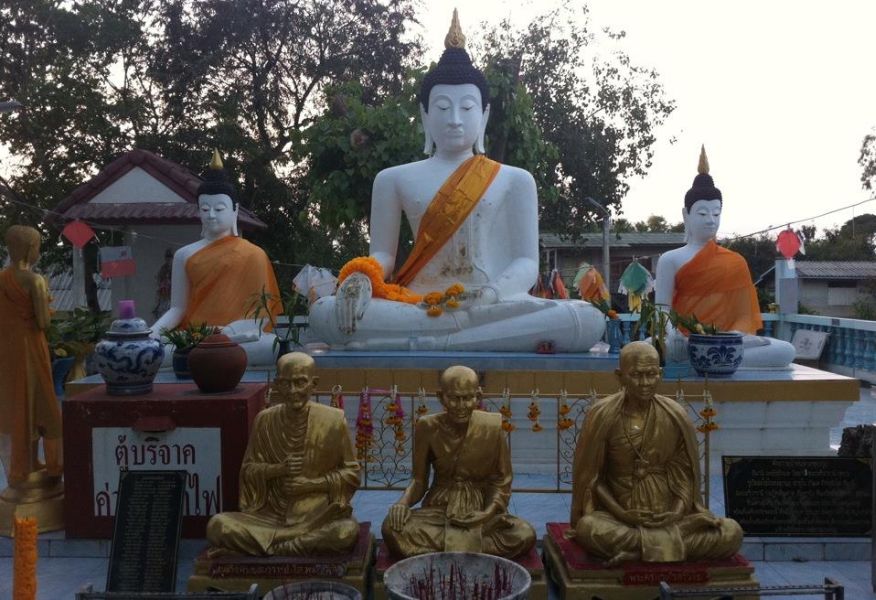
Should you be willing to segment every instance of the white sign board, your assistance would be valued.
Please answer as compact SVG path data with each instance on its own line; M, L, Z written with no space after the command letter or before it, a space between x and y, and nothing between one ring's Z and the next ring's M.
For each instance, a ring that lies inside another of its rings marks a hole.
M117 498L119 473L121 469L138 470L184 470L188 472L184 509L184 516L209 516L222 511L221 448L221 432L219 428L179 428L165 432L139 432L127 427L94 427L92 432L93 496L94 516L113 516Z
M829 334L826 332L801 329L797 329L793 335L792 342L796 352L795 359L804 360L818 360L820 357L826 343Z

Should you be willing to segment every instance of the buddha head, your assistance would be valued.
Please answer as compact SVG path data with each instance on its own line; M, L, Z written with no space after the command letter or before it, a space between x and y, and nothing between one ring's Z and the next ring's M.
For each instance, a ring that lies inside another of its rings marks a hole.
M218 239L227 235L238 235L237 225L238 209L237 195L235 187L229 181L220 156L218 150L214 150L213 157L202 183L197 190L199 213L202 225L201 236L209 240Z
M13 225L8 228L5 235L5 241L12 264L22 264L28 268L34 265L40 257L40 253L41 237L39 232L32 227L20 225Z
M698 167L698 174L695 178L692 186L685 196L685 205L682 213L687 241L697 244L702 244L715 239L720 223L720 218L722 207L722 196L720 190L714 186L714 182L709 173L709 165L704 147L702 147Z
M643 402L651 400L662 377L659 356L655 347L650 343L643 341L634 341L624 346L620 352L619 367L615 372L628 398Z
M278 359L277 366L277 375L274 380L272 392L272 403L283 404L295 412L302 410L307 404L319 381L319 377L315 375L315 362L311 356L301 352L286 353Z
M439 379L440 388L436 393L451 423L455 425L467 425L475 408L480 404L482 396L477 373L468 367L458 365L449 367L443 371Z
M419 94L421 113L425 136L424 153L431 154L434 146L440 151L444 150L452 152L471 150L473 146L478 153L484 153L484 136L489 114L489 103L488 86L483 73L474 67L465 48L465 38L460 27L456 10L454 10L451 28L445 39L445 50L437 64L424 77Z

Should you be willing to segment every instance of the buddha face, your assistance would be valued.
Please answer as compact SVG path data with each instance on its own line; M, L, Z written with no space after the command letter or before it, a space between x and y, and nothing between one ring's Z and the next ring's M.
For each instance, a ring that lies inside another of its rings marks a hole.
M689 210L683 209L683 217L689 241L702 244L715 238L720 225L720 219L722 208L722 202L719 198L711 200L698 200L691 206Z
M198 201L203 237L210 239L216 239L231 234L236 234L237 211L231 198L225 194L203 194L198 197Z
M653 346L646 342L632 342L623 348L620 357L620 367L616 373L629 398L642 402L649 401L653 398L657 385L661 382L662 373L657 352Z
M471 150L485 128L489 109L483 110L480 90L473 84L450 85L446 84L437 84L430 90L428 111L422 113L424 129L439 151L456 152Z
M278 363L278 374L274 381L274 392L278 397L278 402L284 404L293 411L299 411L306 406L320 379L314 373L315 366L311 357L302 353L292 353L283 356Z
M481 401L481 394L476 373L467 367L449 367L442 375L440 380L441 388L436 394L445 410L448 419L455 425L465 425L469 422L472 413Z

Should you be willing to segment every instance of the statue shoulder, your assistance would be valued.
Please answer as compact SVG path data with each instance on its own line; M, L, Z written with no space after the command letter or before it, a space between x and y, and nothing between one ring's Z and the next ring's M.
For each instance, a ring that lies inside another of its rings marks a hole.
M440 425L440 420L442 417L443 413L436 413L424 416L418 419L416 423L416 430L418 435L432 432L438 429Z
M315 417L327 420L333 422L334 424L345 423L345 418L344 411L339 408L337 408L319 403L311 400L310 403L309 410L312 411Z
M673 413L676 417L686 419L688 418L687 409L676 400L670 397L656 394L654 396L656 402L665 408L669 412Z
M498 177L512 185L516 189L525 193L536 193L537 188L535 180L532 174L527 170L517 167L505 164L501 164Z
M387 185L392 184L410 177L417 177L429 170L428 159L394 166L386 168L378 172L375 178L375 187L379 184Z

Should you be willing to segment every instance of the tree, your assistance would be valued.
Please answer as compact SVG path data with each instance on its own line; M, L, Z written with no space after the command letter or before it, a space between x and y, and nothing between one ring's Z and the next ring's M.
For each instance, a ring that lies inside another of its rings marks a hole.
M325 87L356 79L362 86L364 96L374 103L401 90L406 65L418 59L421 42L403 34L413 19L413 0L99 0L81 3L59 3L48 0L36 0L26 3L7 3L0 8L0 97L17 97L27 108L17 116L0 118L0 134L20 165L11 182L31 203L50 209L77 185L122 152L139 146L201 172L214 145L222 150L228 169L238 178L242 203L268 223L270 230L257 239L273 257L291 263L334 254L334 238L308 223L308 191L302 182L308 161L301 138L323 107ZM34 211L32 221L41 221L42 215Z
M868 134L864 137L860 154L858 161L862 168L861 182L864 189L872 191L876 188L876 128L874 128L873 133Z
M864 214L851 219L838 228L828 229L824 231L823 237L815 239L807 244L805 257L801 257L802 260L836 260L859 261L873 260L876 256L873 251L876 247L876 215Z
M545 140L557 148L558 156L555 168L558 194L541 199L540 221L543 230L567 232L574 237L582 232L595 213L585 198L592 197L604 206L619 209L631 177L644 175L650 166L657 129L675 107L667 97L655 71L634 65L625 53L611 46L625 37L623 32L606 31L601 35L591 32L588 11L563 8L535 18L523 31L516 31L506 19L488 31L481 43L473 45L486 64L519 65L519 80L532 97L532 112Z

